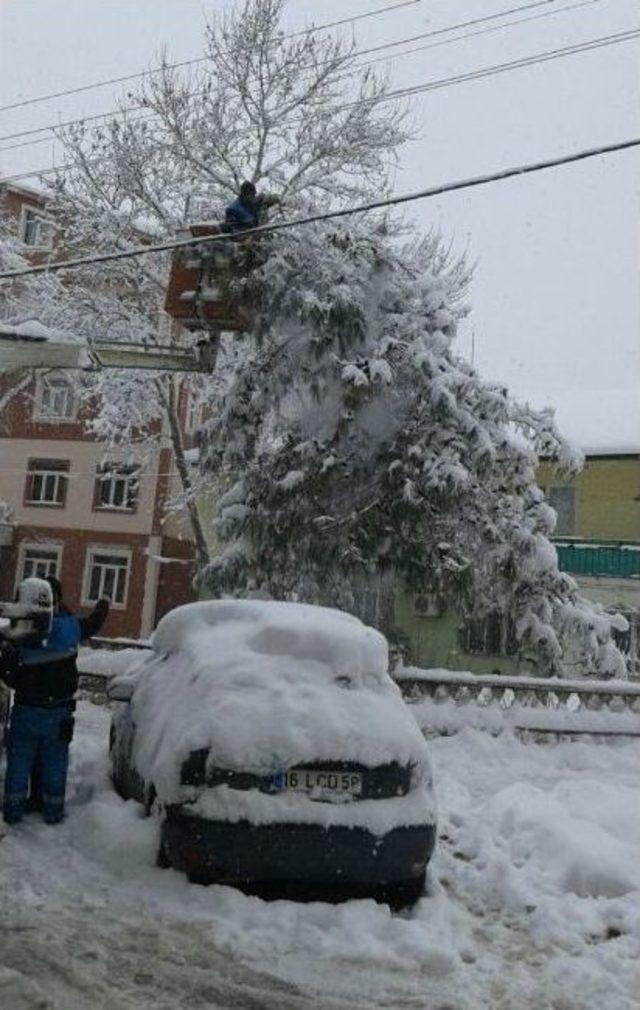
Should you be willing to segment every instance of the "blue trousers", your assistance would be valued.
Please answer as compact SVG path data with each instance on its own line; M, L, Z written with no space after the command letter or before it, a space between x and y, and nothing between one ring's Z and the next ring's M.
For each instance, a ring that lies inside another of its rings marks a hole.
M48 823L53 824L63 820L70 738L69 725L72 707L66 705L55 708L43 708L14 704L12 711L7 743L7 765L4 790L3 817L7 823L17 823L24 815L30 774L37 764L42 783L43 819Z

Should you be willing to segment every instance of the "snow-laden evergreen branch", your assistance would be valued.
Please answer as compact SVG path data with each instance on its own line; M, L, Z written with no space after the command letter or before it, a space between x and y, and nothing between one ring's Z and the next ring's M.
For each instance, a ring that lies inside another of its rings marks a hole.
M611 638L612 617L579 596L574 581L559 571L556 552L549 540L557 519L534 480L540 452L568 472L580 467L582 457L562 439L550 411L535 411L513 400L507 390L485 381L451 349L458 321L467 311L462 299L469 278L463 263L450 260L435 237L401 248L369 221L311 226L293 233L273 236L261 246L263 262L245 281L242 299L256 303L260 319L251 356L242 360L222 403L218 426L211 436L210 466L226 470L231 488L221 503L217 529L228 547L210 566L207 579L215 592L249 592L349 606L354 585L387 570L415 592L430 591L452 603L471 619L498 610L512 617L520 651L539 658L543 667L556 672L573 664L605 674L622 674L624 663Z

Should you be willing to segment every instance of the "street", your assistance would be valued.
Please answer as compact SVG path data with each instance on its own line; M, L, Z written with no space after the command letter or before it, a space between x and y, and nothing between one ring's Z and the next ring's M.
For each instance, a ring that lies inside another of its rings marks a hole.
M412 910L394 914L368 900L339 905L263 902L228 888L191 885L178 872L156 869L157 821L143 818L138 805L118 799L107 778L108 711L81 701L73 747L67 821L52 829L32 815L0 842L1 885L0 1003L11 1010L115 1010L190 1007L296 1010L302 1008L408 1007L435 1010L536 1010L548 1007L554 1010L631 1010L639 942L640 838L637 774L640 750L636 744L560 743L540 746L470 730L431 742L440 812L438 842L425 895Z

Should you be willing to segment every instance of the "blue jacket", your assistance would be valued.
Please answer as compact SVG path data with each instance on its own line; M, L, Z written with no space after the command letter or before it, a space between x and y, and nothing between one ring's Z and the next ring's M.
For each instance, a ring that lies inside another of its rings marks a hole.
M226 224L234 231L238 231L250 228L257 227L259 223L258 208L255 204L245 203L239 196L226 208L225 219Z
M109 607L106 601L100 601L91 613L85 618L79 618L66 609L54 614L51 631L44 645L37 647L20 647L0 653L0 676L15 689L15 703L40 707L54 706L73 698L78 684L78 675L76 660L78 647L83 640L97 633L107 616Z

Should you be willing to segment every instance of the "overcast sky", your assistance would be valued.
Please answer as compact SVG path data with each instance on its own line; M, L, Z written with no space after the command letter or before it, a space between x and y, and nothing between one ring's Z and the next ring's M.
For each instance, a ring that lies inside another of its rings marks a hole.
M410 205L410 214L424 230L435 226L478 263L470 299L474 310L461 330L457 349L471 358L485 377L507 382L515 392L539 405L552 403L566 432L585 448L640 446L640 152L634 150ZM514 165L640 136L640 43L636 40L421 95L414 101L414 119L421 138L402 149L394 189L405 192ZM162 46L178 61L202 53L202 29L206 13L235 6L231 0L0 0L0 105L156 66ZM443 78L640 26L639 0L551 0L542 7L506 16L501 23L537 16L518 25L426 49L383 63L395 87ZM532 0L423 0L413 5L348 25L361 49L528 4ZM0 136L111 109L121 86L109 87L0 113ZM395 0L289 0L285 20L288 31L383 8ZM54 151L50 142L0 152L0 176L51 166ZM496 25L498 21L412 44L421 46ZM0 149L20 142L7 139Z

